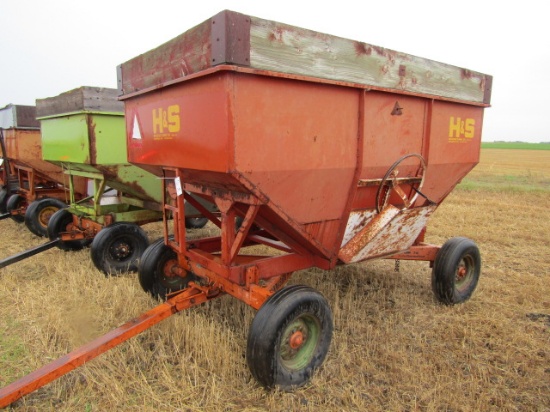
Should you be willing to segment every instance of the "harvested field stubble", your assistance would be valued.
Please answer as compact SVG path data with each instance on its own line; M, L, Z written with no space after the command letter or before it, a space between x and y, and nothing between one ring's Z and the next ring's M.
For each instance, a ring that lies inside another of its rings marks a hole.
M428 226L427 240L438 245L453 236L467 236L478 242L482 255L482 277L475 293L467 303L451 307L438 304L432 296L428 263L402 261L397 273L393 261L377 261L340 267L330 272L312 268L295 274L290 282L310 285L325 294L334 312L335 332L328 358L308 386L289 393L262 390L251 377L244 358L248 328L255 311L227 296L176 315L12 405L16 411L102 411L106 410L151 411L216 411L221 410L276 411L298 410L441 411L550 411L550 235L548 170L531 171L532 180L521 188L500 185L500 176L488 174L487 162L514 162L514 155L507 159L482 151L482 164L442 204ZM141 289L134 274L106 278L91 263L88 250L72 253L54 249L0 270L0 387L9 383L156 305ZM1 221L0 253L2 258L43 242L12 221ZM152 239L161 236L158 225L144 226ZM508 174L525 176L528 165L516 162L517 171Z

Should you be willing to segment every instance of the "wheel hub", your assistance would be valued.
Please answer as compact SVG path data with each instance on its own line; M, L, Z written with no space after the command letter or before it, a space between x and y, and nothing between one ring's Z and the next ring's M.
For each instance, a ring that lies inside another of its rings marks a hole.
M301 364L308 361L312 353L314 346L310 345L310 326L305 319L296 319L285 331L282 337L280 351L282 360L291 368L296 367L297 364Z
M122 260L128 257L131 253L131 246L126 242L116 242L111 249L111 253L113 257L119 260Z
M467 272L466 268L464 266L460 266L457 271L457 275L456 277L458 281L460 281L466 276Z
M289 343L290 347L295 350L299 348L303 345L304 341L304 334L299 330L295 332L290 336Z

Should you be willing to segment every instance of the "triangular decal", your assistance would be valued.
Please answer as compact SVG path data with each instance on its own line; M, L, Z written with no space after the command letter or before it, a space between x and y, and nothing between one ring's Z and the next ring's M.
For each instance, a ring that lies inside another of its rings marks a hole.
M141 131L140 130L139 123L137 117L137 115L135 115L134 118L133 126L132 137L134 139L142 139Z

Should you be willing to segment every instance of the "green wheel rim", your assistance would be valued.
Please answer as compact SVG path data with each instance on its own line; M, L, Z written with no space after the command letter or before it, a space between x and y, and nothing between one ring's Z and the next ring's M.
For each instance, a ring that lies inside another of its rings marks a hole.
M285 329L282 335L280 347L280 355L282 364L289 370L300 370L307 366L313 357L319 341L321 332L321 327L319 322L313 315L304 314L291 322Z

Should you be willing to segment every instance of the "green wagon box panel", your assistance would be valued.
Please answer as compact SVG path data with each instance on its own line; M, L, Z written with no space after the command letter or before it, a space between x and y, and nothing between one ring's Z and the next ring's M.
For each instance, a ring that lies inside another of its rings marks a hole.
M112 114L79 112L55 117L41 118L43 153L44 161L76 163L91 165L127 164L127 160L125 136L125 123L123 114Z
M128 162L124 110L123 103L118 101L116 89L83 86L56 96L36 100L37 117L41 124L43 153L44 160L61 165L73 175L84 175L88 177L98 177L104 179L109 187L142 200L162 202L162 185L156 176Z

